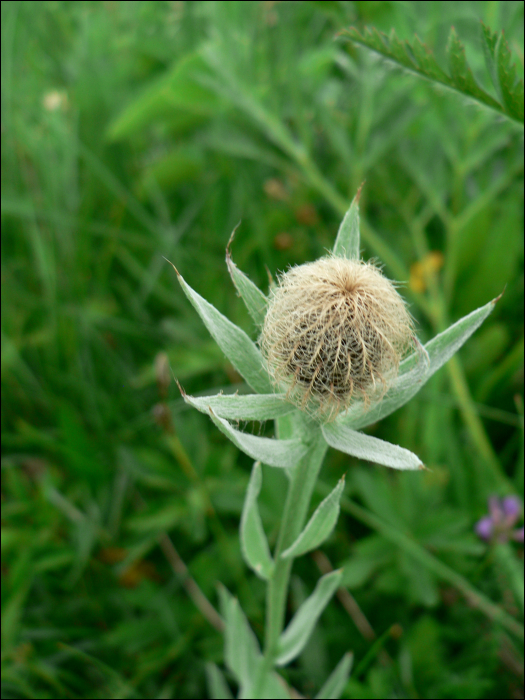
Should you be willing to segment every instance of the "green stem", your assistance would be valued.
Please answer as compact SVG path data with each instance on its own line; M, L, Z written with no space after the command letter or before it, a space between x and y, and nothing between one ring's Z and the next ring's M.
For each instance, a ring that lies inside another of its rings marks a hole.
M266 635L266 651L275 654L276 646L284 625L285 609L289 578L293 559L280 559L280 553L291 545L300 533L305 521L312 494L327 448L326 442L319 430L314 440L310 450L292 471L280 530L276 548L274 554L275 570L268 587Z
M305 521L311 498L327 448L327 444L320 431L316 429L309 451L297 465L291 470L286 501L277 543L274 554L275 568L267 588L265 644L264 658L253 690L253 697L260 697L264 679L273 666L277 654L279 638L283 629L290 576L293 560L280 558L280 553L292 544L300 533Z

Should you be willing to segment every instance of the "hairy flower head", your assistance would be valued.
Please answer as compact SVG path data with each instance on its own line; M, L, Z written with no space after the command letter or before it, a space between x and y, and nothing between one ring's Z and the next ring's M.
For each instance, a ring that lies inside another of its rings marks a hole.
M271 293L260 341L270 374L276 385L286 390L288 400L325 422L333 420L341 410L345 410L357 395L367 404L383 394L397 374L400 361L412 342L413 325L405 303L392 284L373 263L329 256L314 262L294 267L279 276L279 283Z

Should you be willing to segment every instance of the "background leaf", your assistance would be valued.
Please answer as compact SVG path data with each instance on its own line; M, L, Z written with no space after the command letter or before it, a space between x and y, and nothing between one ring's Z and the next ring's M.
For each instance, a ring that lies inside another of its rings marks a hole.
M497 59L498 73L498 83L501 89L502 103L497 100L480 87L474 77L465 55L465 49L454 28L451 29L447 49L450 73L448 74L441 69L429 49L416 36L412 44L407 41L402 42L397 37L393 29L388 37L374 28L365 30L362 34L355 28L351 27L343 33L349 39L374 51L404 68L434 83L440 84L476 101L480 104L497 111L518 122L523 123L523 106L520 100L523 95L523 81L519 82L516 77L515 67L510 67L510 53L506 45ZM502 34L498 41L504 42ZM490 37L490 46L494 46ZM495 47L494 53L499 50Z

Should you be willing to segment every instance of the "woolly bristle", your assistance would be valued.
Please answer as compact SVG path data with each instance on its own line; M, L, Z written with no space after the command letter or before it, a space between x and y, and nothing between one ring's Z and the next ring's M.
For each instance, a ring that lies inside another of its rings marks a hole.
M288 400L325 422L330 421L349 406L355 396L361 397L366 404L381 397L397 374L400 360L410 346L413 332L412 320L401 297L391 282L371 263L326 256L314 262L295 267L279 276L279 284L272 290L260 342L272 378L277 387L286 389Z

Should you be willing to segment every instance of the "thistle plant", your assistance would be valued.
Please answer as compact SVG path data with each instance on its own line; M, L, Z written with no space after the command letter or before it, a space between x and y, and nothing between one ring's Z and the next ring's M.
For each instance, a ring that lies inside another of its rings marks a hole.
M307 520L310 501L328 445L359 459L401 470L423 469L422 461L410 451L360 431L395 411L411 399L431 376L451 358L493 310L496 299L467 315L423 346L415 337L413 321L399 292L374 263L360 261L358 192L341 224L331 254L315 262L295 267L280 276L277 284L266 297L233 262L228 244L226 260L232 280L261 334L257 343L192 289L177 271L178 278L183 290L223 352L251 388L252 394L191 397L181 389L185 402L209 416L217 427L241 450L255 460L245 498L240 525L240 542L244 561L267 585L265 636L262 650L239 604L223 587L220 592L225 634L225 663L239 685L239 698L290 698L294 694L276 670L294 660L302 652L318 619L341 582L341 569L323 576L285 628L285 612L290 576L294 559L320 546L332 532L338 517L344 485L344 476ZM263 478L262 464L286 470L288 489L277 542L272 554L261 521L257 501ZM348 652L337 665L316 698L339 698L350 673L352 656ZM231 421L264 421L275 419L276 438L269 438L242 432Z

